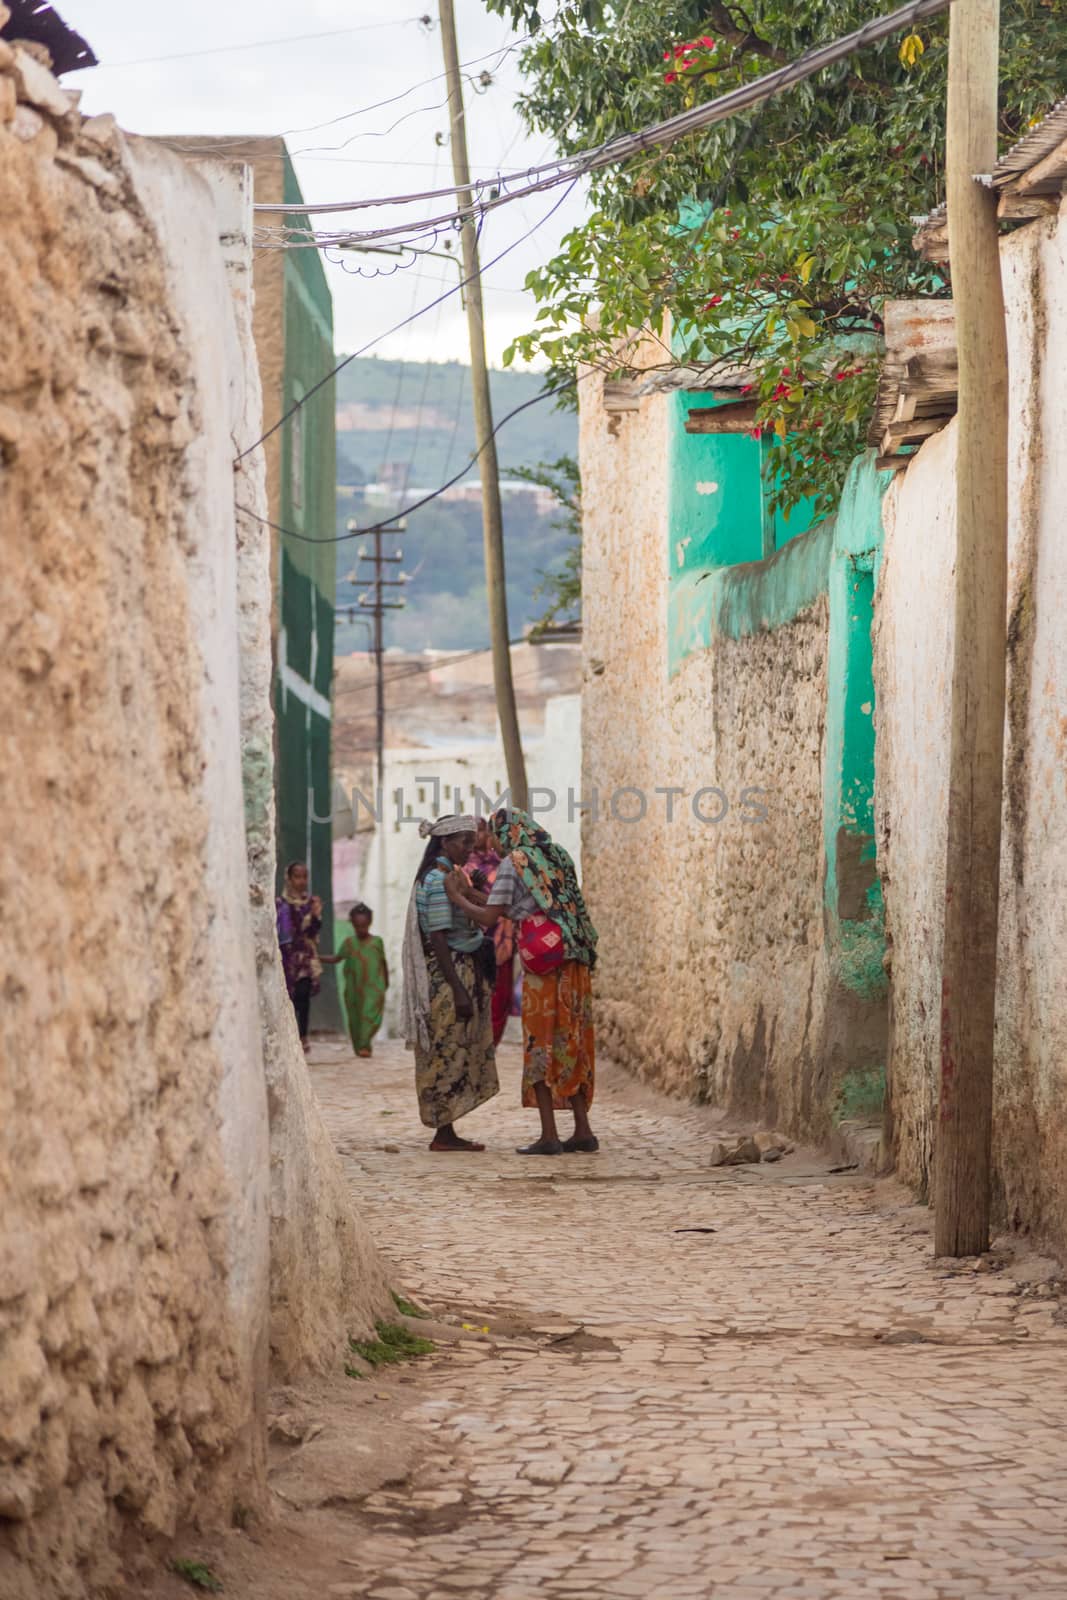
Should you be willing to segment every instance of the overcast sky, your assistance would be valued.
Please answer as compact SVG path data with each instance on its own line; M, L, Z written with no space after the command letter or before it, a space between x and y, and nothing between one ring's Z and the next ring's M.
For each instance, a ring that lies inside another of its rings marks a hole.
M131 0L60 0L59 12L89 40L103 66L67 76L66 85L84 89L83 112L113 111L124 128L141 133L286 133L305 197L310 200L352 199L444 186L451 177L450 152L434 138L448 130L435 0L304 0L300 8L274 0L185 0L180 8ZM513 106L520 83L514 33L501 17L487 15L480 0L455 0L461 62L488 55L470 73L492 70L495 82L481 94L466 86L469 146L474 176L534 164L553 153L546 141L527 139ZM367 343L459 280L449 261L429 258L391 277L364 278L326 263L334 298L336 347L347 352ZM526 272L553 253L562 234L582 219L583 201L577 190L532 236L484 274L489 359L497 365L509 339L533 325L534 301L521 289ZM376 353L413 359L467 359L466 325L457 294L444 304L374 346ZM505 249L549 212L563 190L509 205L487 220L482 237L483 263ZM348 257L367 271L390 268L389 260ZM413 92L390 106L350 115L409 89ZM424 12L434 19L429 29L416 20ZM372 217L393 220L395 213L375 211ZM434 214L416 204L409 214Z

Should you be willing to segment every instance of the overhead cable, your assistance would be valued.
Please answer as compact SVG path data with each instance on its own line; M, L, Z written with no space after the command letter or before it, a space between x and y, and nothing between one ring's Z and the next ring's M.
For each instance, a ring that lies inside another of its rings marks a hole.
M308 544L323 545L338 544L390 529L399 518L405 518L438 498L462 479L503 426L517 415L543 400L563 392L576 384L579 379L572 377L551 388L543 390L511 410L495 424L490 433L460 470L445 482L409 505L399 508L381 521L340 535L324 536L309 535L279 525L240 502L236 502L237 509L280 534Z
M813 48L796 60L716 98L633 133L620 134L597 147L527 171L536 181L509 191L507 178L473 180L468 192L479 196L492 185L498 193L421 221L416 227L427 231L484 216L499 207L584 176L649 149L668 148L682 138L751 109L852 54L924 19L947 10L952 0L913 0L884 16L873 18L844 37ZM255 212L276 214L323 215L349 212L383 204L403 204L457 192L453 189L360 200L294 205L256 204ZM337 233L283 243L282 248L320 247L322 243L370 243L413 231L411 224L394 224L377 229Z
M124 58L114 62L98 62L96 65L114 69L135 66L167 63L183 60L319 40L357 33L374 31L421 22L424 18L412 16L312 33L243 41L228 45L223 45L147 58Z
M234 461L239 462L270 438L294 414L353 361L362 356L383 340L398 332L442 302L461 292L473 279L474 273L460 278L457 283L398 323L378 334L353 353L345 357L292 404L269 429L237 455ZM565 202L574 188L573 183L545 214L513 241L482 266L480 270L482 275L532 236Z

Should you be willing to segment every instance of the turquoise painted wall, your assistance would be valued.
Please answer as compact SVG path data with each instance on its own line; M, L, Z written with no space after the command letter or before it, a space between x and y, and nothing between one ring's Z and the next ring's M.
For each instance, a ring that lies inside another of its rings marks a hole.
M769 509L770 493L763 470L768 446L748 434L687 435L684 428L690 409L711 409L723 403L684 390L671 396L668 483L669 525L668 573L668 671L673 675L694 650L708 647L708 578L718 570L764 560L811 526L811 506L806 502L795 508L788 520Z
M882 547L881 501L892 475L875 471L873 450L854 462L846 482L835 524L828 583L830 627L824 789L825 912L831 945L837 953L837 975L846 988L862 998L873 999L886 993L884 909L876 868L874 813L875 698L871 633L876 569Z
M757 441L733 436L685 436L683 429L690 397L678 396L671 478L670 670L675 672L687 655L723 636L736 639L786 625L826 595L828 601L829 636L823 780L824 932L833 977L841 998L842 1031L832 1045L839 1071L835 1116L876 1116L884 1097L885 1067L873 1044L886 995L884 910L877 873L874 827L874 768L875 740L872 629L874 591L883 538L881 502L892 475L875 471L873 451L853 462L836 516L802 530L770 548L762 496L755 493L759 470Z

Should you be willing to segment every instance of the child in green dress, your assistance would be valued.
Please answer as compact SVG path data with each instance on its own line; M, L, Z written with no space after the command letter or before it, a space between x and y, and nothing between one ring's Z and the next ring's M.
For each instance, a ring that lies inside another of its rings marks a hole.
M352 1045L357 1057L371 1057L372 1040L382 1024L385 996L390 981L382 938L371 934L372 910L364 904L358 902L349 912L354 934L344 940L337 955L320 957L325 965L343 964L343 989L344 1003Z

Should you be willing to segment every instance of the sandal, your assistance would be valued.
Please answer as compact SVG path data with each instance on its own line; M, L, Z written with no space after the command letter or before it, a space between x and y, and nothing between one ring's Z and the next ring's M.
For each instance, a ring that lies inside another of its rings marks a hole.
M585 1138L580 1138L573 1136L563 1141L561 1147L564 1153L596 1153L599 1149L599 1142L595 1134Z
M484 1144L459 1138L451 1141L439 1142L435 1139L428 1148L431 1152L438 1153L448 1152L473 1153L482 1153L486 1148Z
M551 1141L541 1140L524 1147L518 1147L516 1151L520 1155L543 1156L557 1156L563 1153L564 1146L559 1140Z

